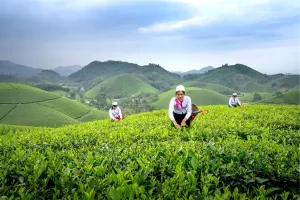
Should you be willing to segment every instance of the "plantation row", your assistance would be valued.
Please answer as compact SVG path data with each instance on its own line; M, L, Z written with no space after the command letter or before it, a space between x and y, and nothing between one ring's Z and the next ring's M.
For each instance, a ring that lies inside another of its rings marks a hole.
M14 199L168 199L261 199L265 198L280 199L299 199L299 150L300 138L299 123L300 111L298 106L282 106L252 105L242 108L230 109L224 106L208 106L202 108L211 111L206 115L198 115L190 128L177 130L170 128L170 124L166 110L133 115L120 122L112 122L108 120L91 122L67 126L55 129L41 128L18 131L0 136L0 197Z

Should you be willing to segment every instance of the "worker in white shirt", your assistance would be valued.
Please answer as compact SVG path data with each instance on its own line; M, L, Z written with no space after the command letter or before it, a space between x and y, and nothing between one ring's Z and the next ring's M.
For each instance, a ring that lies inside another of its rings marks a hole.
M112 107L109 111L109 115L112 120L117 121L122 120L124 117L122 112L121 111L120 107L118 107L118 103L115 101L113 102L112 103Z
M235 107L240 106L241 108L242 105L237 96L237 93L233 93L232 97L229 99L229 102L228 107Z
M176 96L172 98L169 104L169 117L171 121L172 121L171 126L177 128L181 127L190 126L191 120L192 108L192 104L191 99L189 96L185 96L185 90L184 86L180 85L176 87Z

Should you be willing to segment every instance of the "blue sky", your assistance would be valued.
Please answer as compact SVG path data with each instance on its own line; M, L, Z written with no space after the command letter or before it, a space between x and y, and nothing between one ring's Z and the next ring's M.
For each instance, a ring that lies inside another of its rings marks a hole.
M289 73L300 73L300 16L299 12L300 4L293 0L280 1L275 0L148 0L0 0L0 59L40 68L52 68L62 65L71 65L75 64L86 65L92 61L120 60L145 65L149 63L156 63L169 70L183 71L202 68L209 65L218 67L226 63L231 64L242 63L264 73L272 74L280 72Z

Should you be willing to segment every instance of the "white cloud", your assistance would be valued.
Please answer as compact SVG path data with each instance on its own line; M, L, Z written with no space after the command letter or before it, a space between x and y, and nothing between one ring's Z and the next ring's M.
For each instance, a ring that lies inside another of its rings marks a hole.
M209 21L209 19L205 19L204 17L194 17L189 19L178 21L169 22L154 24L154 25L149 27L145 27L139 28L139 32L143 33L154 32L164 32L182 29L183 28L191 26L204 25L208 23Z
M169 21L157 23L145 27L141 27L137 30L141 33L162 32L174 31L187 28L189 27L210 25L216 22L233 22L236 24L241 24L250 23L267 20L271 18L271 17L290 16L291 12L295 12L295 9L300 8L300 4L290 0L285 1L284 4L278 0L211 0L168 0L171 2L177 1L187 5L191 8L191 13L193 17L176 21ZM278 10L272 10L274 5L281 5L283 9L278 12Z

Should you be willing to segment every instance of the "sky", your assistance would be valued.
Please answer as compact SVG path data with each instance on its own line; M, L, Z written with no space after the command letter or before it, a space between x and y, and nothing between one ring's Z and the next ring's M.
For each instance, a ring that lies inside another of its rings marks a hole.
M25 65L39 68L50 69L58 66L79 65L84 66L95 60L102 61L117 60L146 65L150 63L155 63L170 71L184 71L202 68L208 66L218 67L224 64L230 64L242 63L263 73L271 74L280 73L300 73L300 1L290 0L0 0L0 60L8 60Z

